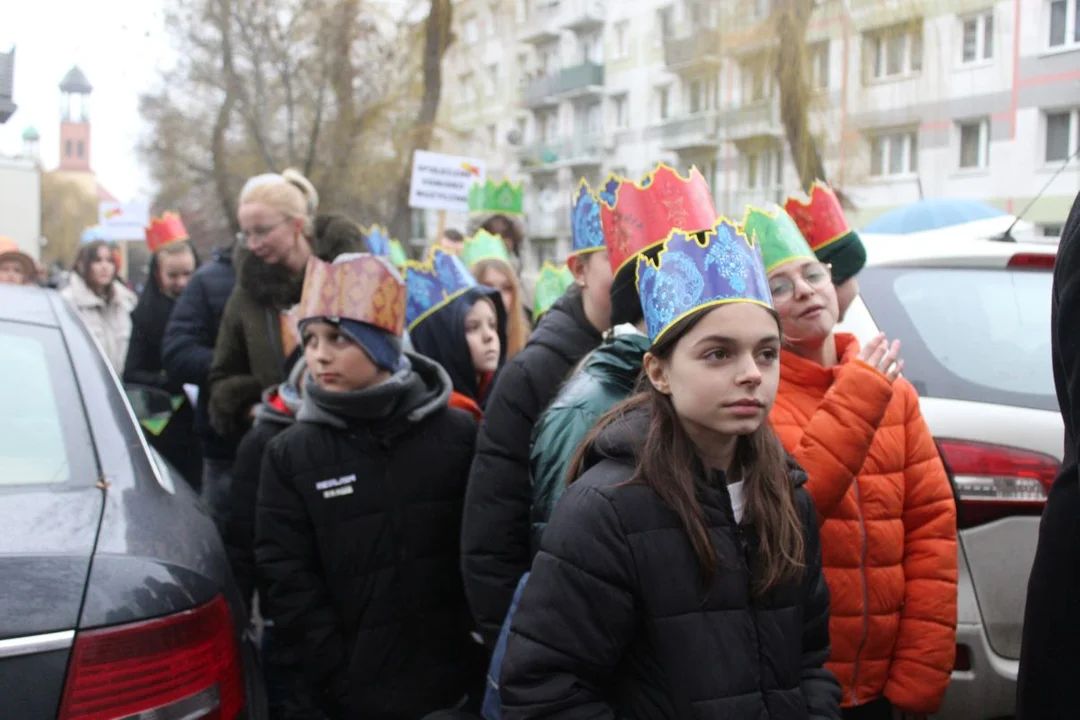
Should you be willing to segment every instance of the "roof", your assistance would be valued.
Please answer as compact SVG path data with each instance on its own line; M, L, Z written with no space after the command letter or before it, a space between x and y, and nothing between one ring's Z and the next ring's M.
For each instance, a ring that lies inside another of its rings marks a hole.
M860 236L867 251L867 266L991 267L1004 267L1013 256L1019 254L1056 255L1057 245L1052 243L1013 242L997 240L961 238L944 242L939 238L913 238L900 235L877 235L862 232Z
M93 89L83 71L77 66L73 66L64 77L59 85L59 89L63 92L68 93L89 94Z
M0 124L6 122L15 111L17 107L13 101L14 55L14 49L7 52L0 52Z

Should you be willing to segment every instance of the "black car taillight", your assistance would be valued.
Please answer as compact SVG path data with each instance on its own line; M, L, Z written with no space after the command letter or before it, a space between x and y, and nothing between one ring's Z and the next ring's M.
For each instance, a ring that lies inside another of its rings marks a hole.
M1039 453L1006 446L953 439L938 439L938 446L954 476L954 482L959 503L958 512L959 527L963 529L985 524L1004 517L1040 515L1059 467L1058 461L1053 457Z
M228 605L220 594L207 604L191 610L152 620L80 632L76 636L59 716L60 720L102 720L114 718L152 718L156 720L203 718L210 720L234 720L245 704L242 663Z

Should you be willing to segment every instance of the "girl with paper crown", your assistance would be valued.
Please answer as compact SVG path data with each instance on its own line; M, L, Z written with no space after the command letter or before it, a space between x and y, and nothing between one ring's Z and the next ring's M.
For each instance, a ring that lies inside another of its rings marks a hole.
M417 351L440 364L451 377L453 391L450 401L451 406L466 410L480 420L489 388L505 359L506 347L506 316L499 291L490 287L479 285L460 258L435 246L424 263L410 261L406 266L407 305L406 322L410 337Z
M770 421L787 449L810 476L806 486L822 519L821 534L828 561L824 571L832 594L830 667L842 684L844 711L860 718L890 718L894 712L923 715L935 712L949 683L954 658L957 605L956 511L952 491L929 429L921 416L917 392L903 376L898 342L888 343L882 334L862 348L854 336L835 332L840 309L830 267L817 258L785 211L775 206L768 210L748 208L743 229L761 244L772 297L784 326L779 388Z
M646 390L606 413L575 453L568 478L570 486L550 520L511 625L500 688L506 718L564 715L651 718L839 718L839 687L824 666L828 651L828 595L822 575L815 509L803 486L806 475L790 463L766 421L779 379L780 329L757 246L723 217L700 237L676 230L661 242L656 259L640 255L634 263L650 346L645 358Z
M509 360L524 348L531 330L519 276L512 263L504 240L482 229L464 241L461 259L478 283L499 290L507 316L507 339L506 356Z
M360 254L331 263L310 259L302 297L296 312L309 376L295 423L271 440L265 452L257 497L255 550L259 577L266 587L264 611L274 623L275 634L295 650L330 718L391 717L415 718L460 704L483 679L483 650L470 638L471 624L461 582L459 545L462 505L476 434L476 419L449 406L451 380L437 362L400 350L407 311L405 284L387 259Z

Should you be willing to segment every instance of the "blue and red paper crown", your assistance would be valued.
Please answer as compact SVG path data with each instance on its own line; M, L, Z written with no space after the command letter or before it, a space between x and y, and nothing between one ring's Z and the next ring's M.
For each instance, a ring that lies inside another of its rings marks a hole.
M668 236L654 260L642 255L637 258L637 286L650 342L655 344L674 325L687 316L703 308L737 302L749 302L772 308L772 300L759 245L741 231L728 218L720 217L712 228L699 236L691 232L675 230Z
M423 320L472 287L477 286L477 282L460 258L436 246L432 250L424 262L408 261L405 267L405 281L407 292L405 319L407 329L411 331Z
M599 201L597 197L593 194L586 180L581 179L570 210L572 235L572 243L571 256L597 251L605 249Z

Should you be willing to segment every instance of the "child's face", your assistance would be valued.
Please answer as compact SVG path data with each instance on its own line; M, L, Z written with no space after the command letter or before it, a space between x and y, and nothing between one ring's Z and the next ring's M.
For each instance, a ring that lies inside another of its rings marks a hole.
M779 330L775 317L763 307L750 303L733 303L713 309L679 339L667 360L661 360L649 353L645 359L646 372L654 387L670 396L676 412L684 423L725 436L752 434L766 419L775 399L779 380Z
M477 373L492 372L498 368L501 349L497 326L497 317L494 304L486 298L476 301L465 318L465 332L474 368Z
M391 374L375 365L363 349L335 326L321 321L313 321L306 325L303 332L305 362L314 381L325 390L337 392L353 391L376 385Z

